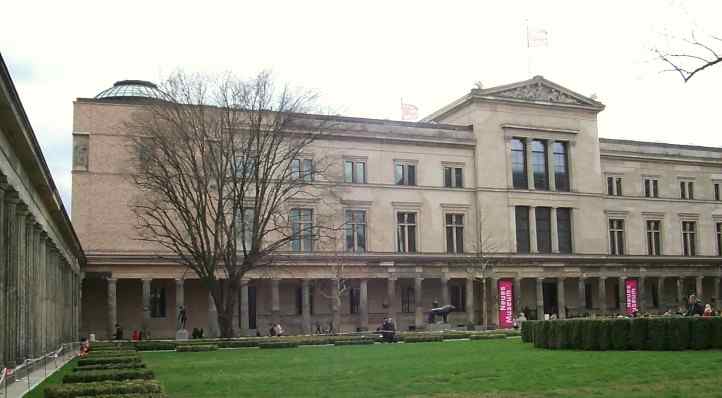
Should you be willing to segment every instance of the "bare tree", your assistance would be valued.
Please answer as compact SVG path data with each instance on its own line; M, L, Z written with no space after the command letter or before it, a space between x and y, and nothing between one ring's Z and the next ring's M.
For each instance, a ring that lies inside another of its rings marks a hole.
M138 155L137 167L131 178L140 192L133 206L138 222L139 239L158 245L169 253L165 257L192 270L206 285L216 306L221 337L231 337L238 328L233 322L238 303L241 279L248 271L273 266L273 254L288 249L309 249L321 233L322 226L314 224L315 215L305 210L291 210L292 201L316 201L328 184L315 184L323 175L325 165L317 153L312 160L305 155L310 146L323 135L323 119L305 116L316 99L309 93L295 93L286 87L276 88L268 72L246 81L229 76L214 78L178 72L160 86L164 96L147 104L128 126L134 134L134 149Z
M327 268L332 273L333 277L319 284L321 296L330 300L332 316L331 329L336 333L342 332L341 327L341 311L343 298L348 295L351 289L351 280L347 274L347 261L340 251L340 240L336 234L334 237L328 239L327 242L334 251L327 257ZM336 229L340 229L347 228L345 224Z
M698 73L715 65L722 63L722 37L713 35L709 35L703 40L698 40L695 33L693 31L688 38L683 38L675 40L678 48L674 50L667 50L655 49L653 50L659 59L669 67L664 72L676 72L682 79L686 83Z

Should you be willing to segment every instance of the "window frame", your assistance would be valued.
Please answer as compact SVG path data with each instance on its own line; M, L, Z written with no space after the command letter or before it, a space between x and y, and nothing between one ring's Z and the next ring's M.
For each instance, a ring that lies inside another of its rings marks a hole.
M292 207L289 212L289 222L291 230L291 234L294 235L294 224L309 225L305 227L300 227L298 231L309 229L310 238L306 238L305 234L301 234L299 238L289 239L289 248L291 252L298 253L309 253L314 252L315 246L315 241L313 232L315 223L315 209L311 207ZM310 212L310 221L304 221L302 216L304 211ZM299 211L299 222L294 222L293 211ZM304 250L305 243L306 239L309 239L309 244L310 248L308 250ZM295 242L299 242L299 249L294 249Z
M536 253L543 254L551 254L553 251L553 240L554 238L552 234L552 221L551 217L552 209L551 207L541 206L536 206L535 209L536 238L537 244L537 249ZM548 246L541 247L545 242L545 240L539 238L543 238L543 230L540 226L540 212L542 215L546 211L548 211L547 217L548 221ZM545 209L540 211L540 209Z
M531 149L532 151L531 155L532 159L531 166L534 188L536 190L546 191L550 190L549 161L549 157L548 148L547 144L549 140L545 139L538 139L536 138L531 140ZM538 186L537 181L537 174L535 165L535 160L539 153L543 154L543 166L544 182ZM534 149L535 143L539 143L543 149L542 153Z
M682 219L680 222L681 234L682 252L682 256L689 257L693 257L698 255L698 249L699 245L698 236L698 224L697 220L686 219ZM689 226L690 224L693 228L690 230L684 227Z
M515 238L516 253L521 254L527 254L531 253L531 240L530 217L530 206L518 205L514 206L515 212L514 218L515 222L515 226L516 240ZM519 239L520 235L519 226L519 211L524 211L520 209L525 209L526 221L526 232L525 236L526 240L525 251L519 251Z
M394 162L394 185L399 186L418 186L418 161L414 160L405 160L395 159ZM413 169L413 181L411 181L409 170L411 166ZM399 182L398 169L400 166L402 170L401 175L401 179Z
M560 254L574 254L574 238L573 215L573 209L568 207L557 207L556 210L557 236L557 244L558 250ZM560 209L561 213L568 212L569 247L569 251L562 251L562 243L561 234L562 228L559 227L563 224L559 222Z
M460 165L450 164L442 164L442 168L443 186L446 188L464 188L464 167ZM447 183L447 170L449 177L448 185Z
M449 304L453 305L456 309L453 311L462 312L466 312L466 288L465 284L453 283L455 284L450 284L449 299L450 303L444 303L444 305Z
M464 243L465 223L466 214L462 212L457 212L449 211L443 213L445 229L444 227L444 233L446 245L446 254L463 254L465 247ZM449 229L450 227L453 238L451 244L453 250L449 251L450 246L449 243ZM457 224L457 217L460 217L461 223ZM458 236L459 228L461 231L461 237ZM461 250L459 250L458 244L461 243ZM451 223L449 223L449 217L451 217Z
M679 178L679 194L681 195L678 197L682 200L695 200L694 179L686 178Z
M415 297L415 286L402 286L401 291L401 313L408 313L406 314L414 313L416 308Z
M395 239L396 253L420 253L419 246L419 217L420 211L415 209L400 209L395 211L395 230L396 228ZM409 251L409 227L413 227L414 231L414 237L413 241L414 245L414 251ZM406 220L408 220L408 215L413 214L414 216L414 223L412 224L407 221L403 223L399 223L399 217L403 213L405 216ZM404 231L404 251L401 250L400 241L400 232L403 227Z
M343 158L343 165L344 183L349 184L367 184L368 182L367 176L368 172L367 163L367 159L355 158ZM361 179L358 178L357 167L360 163L362 165L363 175ZM351 177L349 181L346 168L347 164L351 164Z
M624 176L619 174L606 174L606 196L624 196Z
M529 184L528 171L529 173L528 167L529 169L527 158L527 142L528 138L524 137L512 137L510 147L510 157L512 180L512 189L523 189L527 190L530 189ZM517 186L515 178L514 165L515 164L514 159L515 153L519 153L520 151L522 158L522 169L523 183L521 180L519 185ZM521 145L522 150L514 149L514 141L518 141Z
M554 172L555 190L559 192L571 192L571 185L569 168L569 142L565 141L555 140L551 144L552 148L552 152L551 156L554 162ZM560 190L560 185L558 177L557 179L559 165L557 155L563 155L556 151L557 145L561 146L564 150L563 154L564 164L564 170L565 186Z
M315 181L315 163L312 157L308 156L299 156L291 160L291 179L296 180L301 180L304 182L310 183ZM294 165L298 161L298 169L296 169ZM310 164L310 169L306 169L308 164Z
M167 319L168 312L167 309L167 294L165 286L154 286L151 282L150 291L150 315L151 319Z
M644 176L642 184L642 195L647 198L659 198L659 178L655 176Z
M609 255L616 256L625 256L627 247L626 242L626 217L610 216L607 219L607 225L608 249ZM621 228L617 225L613 225L613 223L621 223Z
M663 220L659 218L644 218L645 230L644 229L646 245L647 249L646 252L648 256L661 256L663 253L663 248L664 244L663 239ZM650 228L650 223L656 223L656 230ZM658 244L654 239L656 233Z
M717 254L718 256L722 256L722 221L716 219L715 223L716 235L715 233L716 238L717 248Z
M344 235L344 251L351 253L364 253L368 252L368 209L350 208L346 208L344 211L344 221L345 226ZM363 249L359 250L358 226L363 225ZM353 248L349 251L348 229L352 229L353 243ZM363 223L356 222L354 218L354 213L363 213ZM349 212L351 215L351 219L349 222Z

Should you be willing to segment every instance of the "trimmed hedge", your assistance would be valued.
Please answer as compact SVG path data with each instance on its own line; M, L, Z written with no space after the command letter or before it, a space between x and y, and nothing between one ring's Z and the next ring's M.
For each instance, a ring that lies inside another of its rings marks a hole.
M237 341L221 341L216 344L220 348L239 348L258 347L259 342L255 340L248 340L246 341L242 340Z
M218 349L218 346L214 345L179 345L175 348L177 352L199 352L214 351Z
M266 349L287 348L293 348L298 347L299 344L297 342L283 341L279 341L275 342L265 342L259 343L259 347L262 349Z
M498 339L503 339L507 338L507 335L503 334L473 334L470 336L470 340L479 340Z
M106 394L90 396L80 396L76 398L169 398L165 393L152 393L150 394Z
M62 379L63 383L84 383L104 381L117 381L141 379L146 380L154 379L154 375L153 371L146 369L111 369L109 370L96 370L80 371L67 374Z
M679 350L694 349L698 350L722 348L722 317L658 317L656 318L610 319L580 319L545 321L527 321L522 324L522 341L533 344L537 348L594 350Z
M133 350L132 351L126 350L111 350L99 351L91 350L86 357L89 358L112 357L133 356L138 356L137 351Z
M121 382L115 381L110 381L90 383L77 383L56 385L52 385L46 388L44 393L46 398L73 398L81 396L95 396L113 394L149 394L162 393L162 387L157 381L141 380L129 380Z
M113 357L87 358L83 358L79 359L78 364L80 366L93 365L98 364L121 363L137 363L141 362L141 358L137 356L125 356L121 357Z
M79 366L73 369L74 372L81 371L97 370L120 369L135 369L146 368L146 365L143 363L110 363L108 364L97 364L91 365Z
M354 340L346 340L336 341L333 345L340 346L361 345L367 345L374 344L376 340L370 339L358 339Z
M163 342L150 341L146 342L139 342L135 344L135 349L138 351L150 351L171 350L175 350L178 345L181 345L174 342Z
M403 336L402 341L406 343L410 343L431 342L438 342L443 341L443 335L419 335L417 336Z
M443 332L442 336L444 340L461 339L467 339L471 337L472 333L468 332L459 332L453 331L455 332Z

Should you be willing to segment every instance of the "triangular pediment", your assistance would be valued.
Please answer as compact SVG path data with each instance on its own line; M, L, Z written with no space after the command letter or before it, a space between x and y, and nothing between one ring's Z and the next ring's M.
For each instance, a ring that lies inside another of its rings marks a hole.
M586 107L597 109L602 109L604 105L593 99L574 92L562 86L556 84L540 76L536 76L529 80L512 84L485 89L472 90L472 95L490 98L508 99L517 101Z

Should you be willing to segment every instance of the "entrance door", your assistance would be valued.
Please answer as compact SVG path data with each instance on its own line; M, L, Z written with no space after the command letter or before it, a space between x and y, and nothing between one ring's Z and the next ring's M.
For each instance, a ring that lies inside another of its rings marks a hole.
M556 283L544 283L543 286L544 310L544 314L548 314L557 313L558 304L557 295L557 287ZM543 319L543 315L542 315L540 319Z

